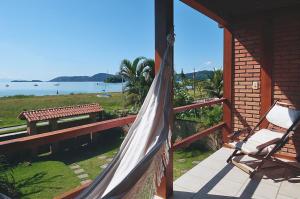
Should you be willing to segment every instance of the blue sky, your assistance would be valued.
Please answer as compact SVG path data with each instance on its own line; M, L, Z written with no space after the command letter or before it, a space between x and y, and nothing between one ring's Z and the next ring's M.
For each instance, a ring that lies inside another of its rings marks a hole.
M21 1L17 0L0 0L0 78L21 79L35 79L48 80L57 76L68 75L92 75L99 72L117 73L122 58L132 59L138 56L145 56L149 58L154 58L154 0L33 0ZM175 30L176 34L175 53L175 70L180 71L182 67L185 72L191 72L194 67L198 70L209 69L222 66L222 53L223 49L222 36L222 31L216 23L177 0L175 0Z

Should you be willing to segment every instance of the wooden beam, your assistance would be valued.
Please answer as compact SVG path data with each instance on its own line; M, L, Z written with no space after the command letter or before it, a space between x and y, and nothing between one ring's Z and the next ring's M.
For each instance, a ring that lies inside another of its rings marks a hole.
M211 10L199 2L200 1L194 0L181 0L181 1L189 6L205 15L218 23L223 27L226 27L228 24L226 20L221 17L216 13Z
M261 105L260 114L261 116L265 114L268 110L272 104L272 74L273 56L273 52L272 25L271 21L265 19L262 25L262 50L261 71L261 85L260 89ZM264 128L268 125L268 121L264 121L260 126L260 127Z
M83 191L92 183L90 182L88 182L73 189L58 196L54 197L54 199L73 199L75 198Z
M155 0L155 74L159 71L162 60L167 47L167 36L171 33L173 33L174 27L173 23L174 19L173 13L174 11L174 4L173 0ZM171 148L169 155L169 164L168 164L163 178L160 185L157 189L157 195L163 198L168 198L172 196L173 192L173 153ZM169 53L169 60L173 60L173 47ZM172 129L174 119L173 121L174 114L171 112L170 118L171 124ZM171 96L173 99L173 94ZM171 92L173 93L173 90Z
M233 85L232 87L233 81L232 82L233 70L233 41L233 36L231 32L226 28L224 28L224 47L223 68L223 85L224 83L223 97L226 98L226 102L223 105L223 120L225 124L226 124L224 129L223 127L223 141L224 143L228 142L228 135L231 134L232 130L232 93Z
M215 131L220 129L224 127L226 123L222 122L214 126L199 132L194 134L193 135L183 139L183 140L176 142L173 146L173 150L175 150L179 148L183 148L188 146L192 143L199 140L204 137L205 137L210 134L215 132Z

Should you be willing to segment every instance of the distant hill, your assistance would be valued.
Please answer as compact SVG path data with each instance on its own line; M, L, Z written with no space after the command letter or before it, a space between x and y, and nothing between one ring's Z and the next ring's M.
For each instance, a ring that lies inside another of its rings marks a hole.
M10 82L42 82L44 81L38 80L13 80Z
M122 79L123 80L121 75L115 75L113 76L108 78L103 82L108 83L122 83Z
M97 74L96 74L90 77L91 80L97 81L101 80L101 82L103 82L107 79L113 76L115 76L115 75L104 73L99 73Z
M103 82L108 78L113 76L115 75L104 73L99 73L92 76L63 76L57 77L49 81L52 82Z
M197 71L195 74L195 79L198 80L203 80L208 79L209 76L213 74L213 71L208 70L204 70L202 71ZM186 78L191 79L193 79L193 73L185 73ZM177 79L180 79L180 74L177 74Z

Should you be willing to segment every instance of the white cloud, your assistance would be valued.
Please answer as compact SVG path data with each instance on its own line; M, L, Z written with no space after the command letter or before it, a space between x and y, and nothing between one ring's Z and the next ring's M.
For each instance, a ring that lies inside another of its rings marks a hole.
M207 67L208 66L212 65L213 62L211 61L207 61L204 63Z

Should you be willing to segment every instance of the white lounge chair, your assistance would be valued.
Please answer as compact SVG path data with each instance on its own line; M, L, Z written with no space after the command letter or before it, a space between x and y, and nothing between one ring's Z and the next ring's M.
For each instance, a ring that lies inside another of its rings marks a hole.
M227 161L228 163L232 163L239 168L246 172L250 174L250 177L253 177L257 171L261 169L266 160L271 160L271 157L278 151L287 143L289 138L292 134L300 120L300 111L292 108L290 104L285 103L276 101L267 112L259 121L257 125L252 129L248 128L235 132L231 136L230 134L230 139L233 140L240 136L242 133L246 133L245 138L239 141L233 141L228 145L236 150L231 155ZM252 169L246 165L232 159L234 156L247 155L254 158L261 160L257 166ZM266 118L267 122L285 130L282 132L276 131L272 129L261 129L257 131L258 128Z

